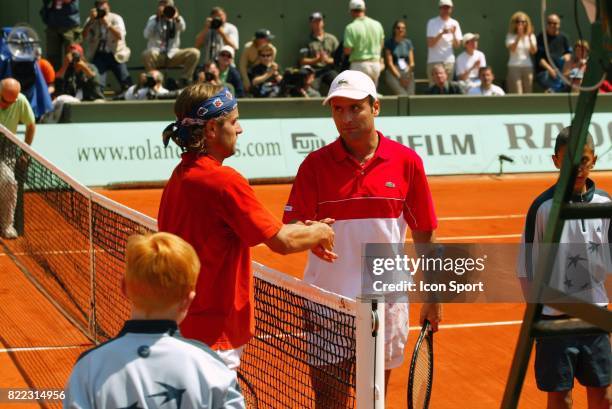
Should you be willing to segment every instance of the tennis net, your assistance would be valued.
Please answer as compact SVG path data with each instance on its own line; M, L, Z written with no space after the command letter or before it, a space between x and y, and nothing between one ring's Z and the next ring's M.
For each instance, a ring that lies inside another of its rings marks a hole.
M124 269L124 250L129 235L156 231L155 220L110 200L85 187L53 165L0 125L0 233L9 231L13 225L18 235L13 240L2 239L5 250L36 287L77 327L94 342L102 342L118 333L129 314L129 305L121 294L120 284ZM242 357L240 371L244 389L251 389L250 406L261 408L308 408L316 406L313 379L328 386L321 393L344 407L355 408L355 370L356 308L355 301L319 289L254 262L256 335L246 347ZM65 379L58 385L38 385L35 377L30 377L31 388L64 387Z

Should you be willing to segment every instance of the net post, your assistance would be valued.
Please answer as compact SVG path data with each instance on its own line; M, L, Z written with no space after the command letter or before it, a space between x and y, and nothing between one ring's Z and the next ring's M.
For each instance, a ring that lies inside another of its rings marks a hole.
M384 360L385 309L383 297L369 296L367 297L357 297L356 322L356 393L357 409L384 409L385 401L384 378L385 380Z

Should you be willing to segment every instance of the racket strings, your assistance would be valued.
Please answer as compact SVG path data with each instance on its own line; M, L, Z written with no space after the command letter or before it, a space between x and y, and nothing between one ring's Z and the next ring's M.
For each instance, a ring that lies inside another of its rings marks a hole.
M431 338L427 335L422 341L419 346L414 352L414 364L411 370L410 376L412 381L410 393L411 404L410 407L416 409L424 409L428 407L429 399L431 388L433 369L433 354Z

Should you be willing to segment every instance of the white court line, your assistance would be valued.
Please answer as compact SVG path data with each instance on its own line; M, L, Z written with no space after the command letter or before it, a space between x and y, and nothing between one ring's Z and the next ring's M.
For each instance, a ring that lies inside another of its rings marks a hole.
M486 327L503 326L507 326L518 325L522 324L522 320L518 320L516 321L506 321L488 322L476 323L454 324L440 324L438 329L445 329L468 328ZM415 330L420 331L422 326L411 326L408 330Z
M484 239L507 238L521 238L520 232L515 234L511 234L489 235L465 236L458 236L436 237L435 240L438 241L442 241L465 240L475 240Z
M13 253L14 256L22 256L41 255L45 256L50 255L60 255L83 254L89 254L89 250L63 250L59 251L32 252L31 253L25 252L21 252ZM95 250L96 253L103 253L103 250ZM8 255L5 253L0 253L0 257Z
M481 220L504 219L514 219L518 218L521 219L525 218L525 214L512 214L510 215L501 215L479 216L467 216L445 217L439 217L438 220L441 221L455 221L476 220Z
M63 350L74 349L94 346L92 344L87 344L83 345L64 346L34 347L24 347L8 348L4 348L0 349L0 353L26 352L33 351Z

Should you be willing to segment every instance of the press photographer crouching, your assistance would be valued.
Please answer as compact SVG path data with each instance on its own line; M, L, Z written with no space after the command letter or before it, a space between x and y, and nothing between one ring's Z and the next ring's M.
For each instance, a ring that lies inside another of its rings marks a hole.
M55 89L55 96L66 95L72 96L80 101L92 101L104 98L100 85L99 75L96 67L88 62L84 56L82 47L78 44L72 44L67 47L65 56L61 68L56 72Z
M312 98L321 97L320 92L313 88L312 84L314 83L316 74L314 69L310 65L305 65L300 68L290 68L286 70L283 76L282 87L282 95L286 97L297 97Z
M176 97L176 93L170 94L168 90L162 86L164 78L162 73L157 70L151 70L151 71L140 73L138 84L132 86L125 92L125 100L136 100L159 99L171 99Z

